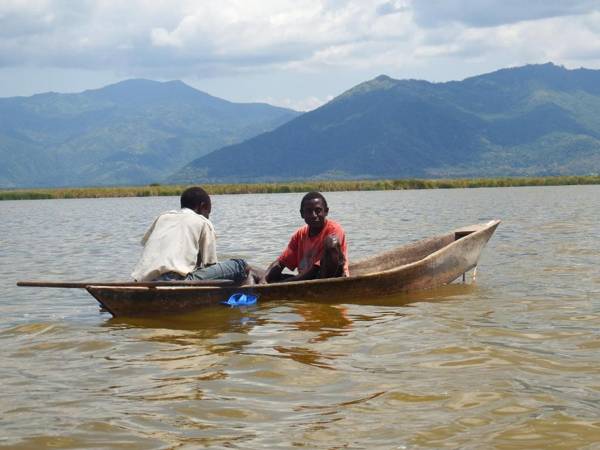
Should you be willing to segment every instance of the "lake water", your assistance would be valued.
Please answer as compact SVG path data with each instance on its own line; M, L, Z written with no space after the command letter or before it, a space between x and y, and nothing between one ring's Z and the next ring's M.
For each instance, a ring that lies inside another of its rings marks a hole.
M117 320L100 311L94 299L82 290L16 288L16 280L118 280L127 278L140 253L139 239L156 214L179 206L177 197L0 202L0 381L0 448L294 448L600 448L600 186L567 187L329 193L330 216L345 226L351 259L462 226L497 218L503 220L481 257L476 285L456 285L402 299L364 298L362 302L321 304L301 302L269 303L244 310L214 307L177 319ZM242 256L257 265L266 265L280 252L293 230L302 224L298 211L301 194L214 196L212 219L217 230L219 257Z

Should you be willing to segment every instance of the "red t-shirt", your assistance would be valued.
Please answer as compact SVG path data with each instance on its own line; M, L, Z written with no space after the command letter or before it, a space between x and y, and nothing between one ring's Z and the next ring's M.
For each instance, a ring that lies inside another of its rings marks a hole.
M288 245L278 259L284 266L291 270L298 268L299 275L310 269L315 265L320 265L320 260L323 253L324 241L326 237L333 234L336 235L341 245L341 248L345 258L344 271L344 276L349 276L348 264L347 247L344 230L340 225L332 220L327 219L324 227L318 235L310 237L308 224L299 228L292 236Z

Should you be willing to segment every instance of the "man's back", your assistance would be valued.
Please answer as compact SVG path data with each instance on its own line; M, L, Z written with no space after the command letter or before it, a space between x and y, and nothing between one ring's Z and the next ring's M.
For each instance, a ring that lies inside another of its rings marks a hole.
M144 249L141 258L131 276L136 280L141 281L152 280L166 272L174 272L184 276L191 272L197 267L204 267L208 265L217 263L215 233L211 221L187 208L162 213L152 224L142 239Z

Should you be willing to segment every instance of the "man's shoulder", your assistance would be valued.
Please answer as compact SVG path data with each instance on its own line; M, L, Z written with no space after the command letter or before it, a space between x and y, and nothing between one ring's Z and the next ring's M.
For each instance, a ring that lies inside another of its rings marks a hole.
M205 217L199 214L193 213L194 214L185 215L186 219L184 220L188 220L191 224L192 222L195 226L202 227L207 227L214 231L214 227L211 221Z
M163 218L169 219L176 220L179 218L187 217L189 215L191 218L191 214L185 213L187 212L183 209L179 209L179 210L174 209L172 210L165 211L159 214L158 219Z
M191 210L186 208L183 208L179 210L172 210L164 212L160 214L159 218L163 218L170 221L181 221L187 223L193 224L199 226L207 226L214 230L212 222L208 219L202 215L198 214Z
M327 223L326 226L328 230L342 232L340 233L345 233L343 227L337 222L331 219L327 219Z
M301 226L294 231L292 235L292 238L301 238L308 235L308 226L306 225L302 225L304 226Z

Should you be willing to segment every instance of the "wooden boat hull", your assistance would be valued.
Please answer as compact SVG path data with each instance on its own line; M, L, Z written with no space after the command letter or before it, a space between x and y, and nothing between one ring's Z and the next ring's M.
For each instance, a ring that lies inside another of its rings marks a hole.
M476 266L481 252L497 227L500 221L491 221L484 224L474 225L400 247L373 257L366 258L350 266L351 277L249 286L164 286L152 287L91 285L86 288L106 310L116 317L131 317L186 313L208 305L212 305L228 299L231 294L241 292L258 295L260 302L280 300L350 300L434 288L451 282Z

